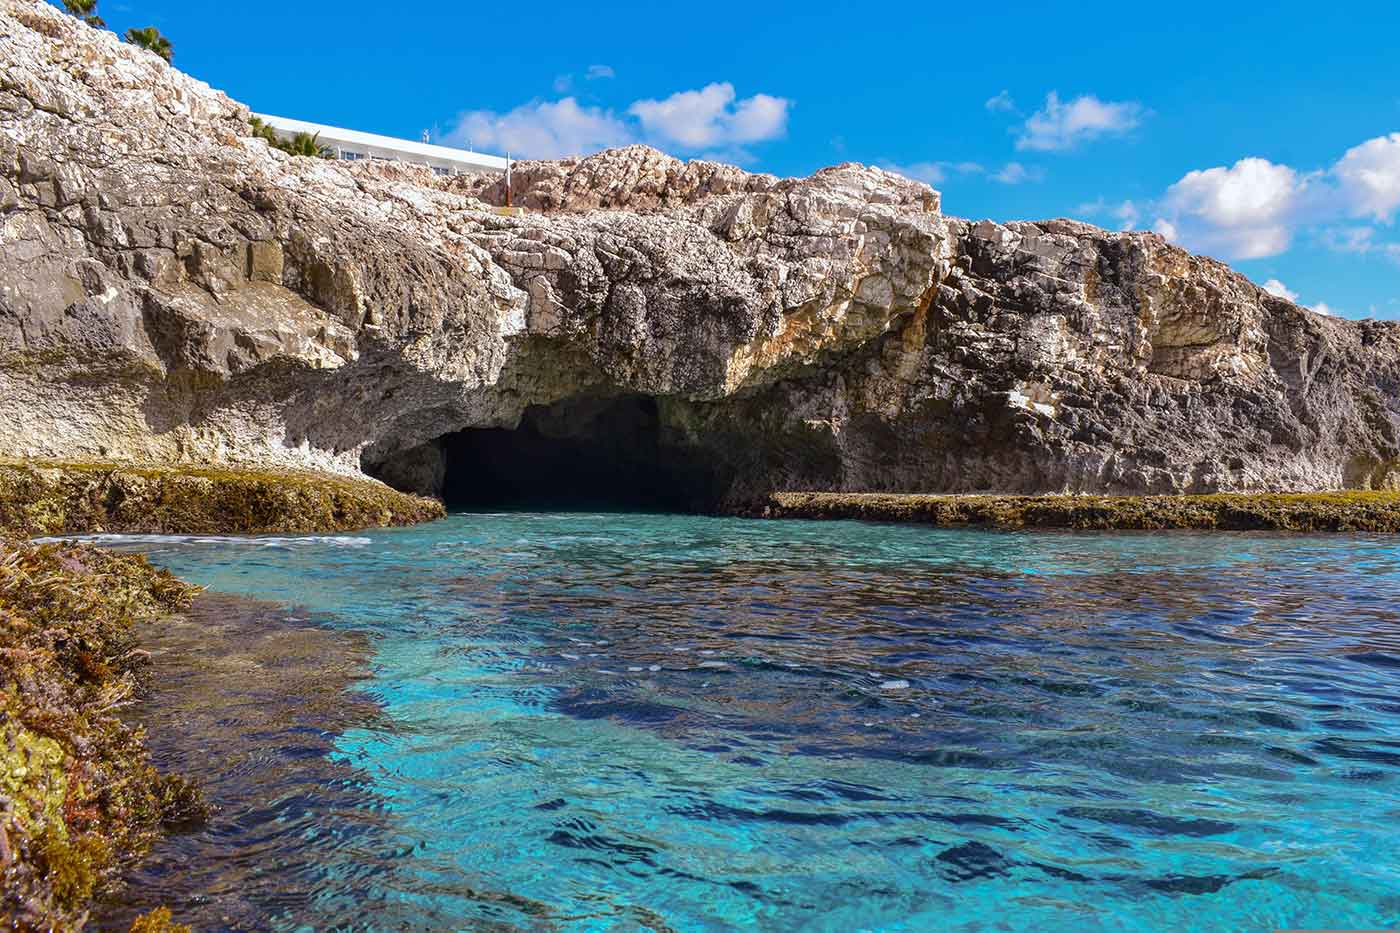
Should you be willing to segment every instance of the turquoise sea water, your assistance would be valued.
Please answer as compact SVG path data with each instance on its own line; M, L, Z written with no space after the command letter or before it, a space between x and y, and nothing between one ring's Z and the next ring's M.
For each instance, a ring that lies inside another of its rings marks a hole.
M382 709L360 726L303 742L292 725L260 735L269 759L329 759L339 777L257 788L256 804L227 791L216 828L165 853L203 866L207 891L186 891L176 878L146 877L178 910L233 927L418 929L1245 930L1400 926L1400 542L1386 537L1160 533L1023 533L633 514L466 513L423 527L313 539L126 539L121 543L214 590L280 603L290 616L370 637L372 677L359 685ZM238 885L244 915L220 914L219 884Z

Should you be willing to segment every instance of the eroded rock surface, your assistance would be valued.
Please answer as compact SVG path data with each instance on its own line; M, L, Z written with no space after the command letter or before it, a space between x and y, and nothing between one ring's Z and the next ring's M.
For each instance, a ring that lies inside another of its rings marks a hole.
M575 161L521 163L510 195L525 214L504 217L501 178L439 178L415 166L292 158L249 136L248 109L149 55L35 0L0 0L0 398L0 455L294 466L378 474L422 490L444 481L439 438L466 428L515 428L527 416L563 432L597 427L581 414L611 396L655 399L657 449L674 462L705 467L704 499L737 501L772 489L1149 492L1392 487L1400 481L1400 324L1331 320L1271 296L1220 263L1190 255L1149 233L1113 233L1067 220L1003 224L946 217L932 188L870 167L844 165L788 180L630 146Z

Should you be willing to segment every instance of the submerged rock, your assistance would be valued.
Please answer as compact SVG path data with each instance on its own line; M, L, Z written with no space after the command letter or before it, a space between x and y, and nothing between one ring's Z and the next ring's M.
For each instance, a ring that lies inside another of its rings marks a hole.
M293 158L250 136L246 108L148 54L35 0L0 0L0 398L0 455L279 466L381 475L404 488L436 493L452 482L448 438L465 429L530 427L538 436L607 443L609 402L646 400L645 443L616 444L694 503L752 502L777 489L827 490L1171 493L1271 489L1396 488L1400 483L1400 324L1329 319L1270 295L1218 262L1188 254L1148 232L1114 233L1067 220L999 224L944 216L937 191L879 169L849 164L788 180L630 146L577 160L522 163L513 174L512 202L528 210L505 217L502 179L434 177L425 167Z

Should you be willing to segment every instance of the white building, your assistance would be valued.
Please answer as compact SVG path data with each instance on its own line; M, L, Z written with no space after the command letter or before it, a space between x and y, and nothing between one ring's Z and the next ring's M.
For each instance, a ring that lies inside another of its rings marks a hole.
M317 137L319 144L333 152L339 159L352 160L369 158L412 163L430 166L437 173L443 175L506 172L508 159L429 143L411 141L264 114L253 114L270 127L281 138L289 140L303 132Z

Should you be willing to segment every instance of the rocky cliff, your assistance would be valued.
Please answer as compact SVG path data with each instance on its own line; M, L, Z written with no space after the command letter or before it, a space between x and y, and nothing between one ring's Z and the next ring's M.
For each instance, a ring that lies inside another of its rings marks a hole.
M577 161L522 163L514 175L511 216L500 178L437 178L424 168L289 157L250 135L245 106L37 0L0 0L0 456L288 466L381 476L401 487L438 492L452 482L453 457L481 437L628 461L621 475L662 475L695 505L739 500L771 489L1154 492L1400 486L1400 324L1331 320L1268 294L1222 264L1186 253L1150 233L1113 233L1068 220L1000 224L945 216L935 190L877 169L847 164L788 180L630 146ZM568 474L529 478L568 485Z

